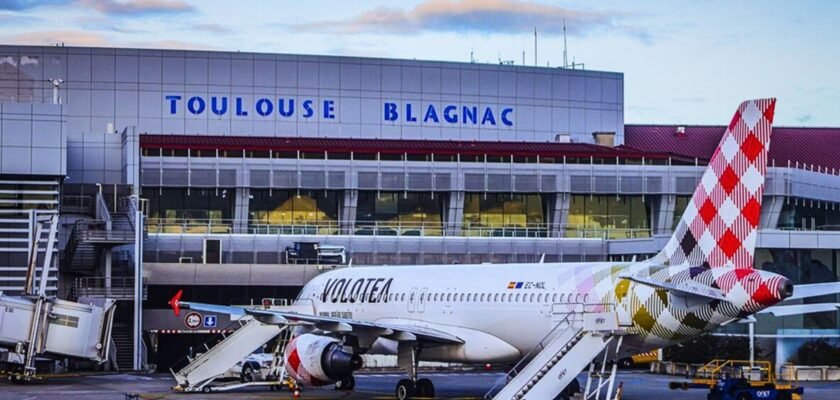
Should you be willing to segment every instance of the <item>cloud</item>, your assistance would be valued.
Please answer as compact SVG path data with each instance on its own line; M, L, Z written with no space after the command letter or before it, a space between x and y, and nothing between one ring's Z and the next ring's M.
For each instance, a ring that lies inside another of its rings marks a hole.
M176 50L223 50L216 46L199 43L177 40L153 40L151 41L138 41L126 43L127 46L133 48L153 49Z
M573 35L582 35L598 29L623 31L637 37L643 37L643 31L626 26L620 26L619 21L626 15L616 12L579 10L554 5L542 4L528 0L426 0L408 11L386 7L379 7L350 18L335 20L326 20L296 25L302 31L330 33L372 33L415 34L428 31L443 32L466 32L518 34L531 31L536 27L542 34L553 35L562 34L565 20L567 33Z
M69 3L72 0L0 0L0 10L21 11L43 6L56 5L61 5Z
M230 33L233 31L227 27L220 24L214 23L203 23L201 24L196 24L192 25L193 29L199 30L211 33L224 34Z
M104 47L113 46L113 43L105 36L97 33L75 30L57 30L53 31L46 31L18 34L2 37L2 42L12 44L35 45L54 45L58 43L62 43L69 46L81 46Z
M104 14L117 16L125 15L160 14L189 12L194 11L194 7L181 0L77 0L75 4L95 10Z

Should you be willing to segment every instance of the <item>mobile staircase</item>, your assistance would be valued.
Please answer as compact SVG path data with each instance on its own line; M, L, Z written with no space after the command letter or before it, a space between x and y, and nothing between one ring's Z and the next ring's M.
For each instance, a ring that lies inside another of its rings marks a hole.
M606 373L607 356L610 352L608 348L615 340L614 354L618 353L624 336L632 331L629 321L620 321L619 313L612 311L597 311L587 312L586 308L593 305L580 305L580 311L567 313L547 336L536 346L495 386L485 395L485 399L501 400L546 399L555 398L562 393L591 362L590 377L586 385L585 399L599 399L602 391L606 387L606 399L610 399L613 391L616 365L614 362L611 373ZM600 374L595 373L593 360L603 352L604 356ZM593 386L593 380L596 376L599 380ZM603 305L599 305L597 309L604 309Z
M231 334L227 335L222 332L222 340L213 346L204 345L204 352L195 357L187 357L188 364L177 371L170 370L178 384L173 389L177 391L192 392L198 392L225 391L253 385L279 386L284 378L282 364L282 347L285 343L289 332L286 326L280 326L272 324L264 324L254 319L241 319L234 323L241 325ZM281 339L274 351L274 358L268 375L272 378L265 381L253 381L237 382L215 386L211 384L237 363L244 359L260 347L281 334Z

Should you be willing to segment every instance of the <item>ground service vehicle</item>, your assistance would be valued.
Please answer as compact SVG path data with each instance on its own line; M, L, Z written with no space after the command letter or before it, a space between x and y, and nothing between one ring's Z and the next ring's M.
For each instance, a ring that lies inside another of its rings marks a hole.
M698 369L695 378L687 382L671 382L668 386L672 389L709 389L707 400L800 400L805 389L793 382L777 382L771 363L766 361L724 360L714 360Z

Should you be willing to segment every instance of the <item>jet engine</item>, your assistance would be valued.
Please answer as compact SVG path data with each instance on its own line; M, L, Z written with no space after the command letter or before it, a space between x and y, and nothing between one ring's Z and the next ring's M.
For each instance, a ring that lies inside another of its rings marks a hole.
M362 367L362 358L358 355L345 351L339 340L334 338L312 334L303 334L292 339L285 347L284 354L285 368L292 377L302 383L317 386L329 384L351 376L353 372Z

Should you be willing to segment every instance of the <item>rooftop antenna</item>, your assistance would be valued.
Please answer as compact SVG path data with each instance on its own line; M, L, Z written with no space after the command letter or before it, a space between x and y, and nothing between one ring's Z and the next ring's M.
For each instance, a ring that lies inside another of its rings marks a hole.
M474 54L474 49L471 49L470 56L470 63L475 63Z
M563 57L563 68L568 68L567 45L566 34L566 30L565 19L563 19L563 38L564 42Z
M522 53L522 64L523 66L527 65L525 63L525 50L523 50Z
M538 28L534 27L534 51L535 49L534 58L534 66L536 67L538 66L537 57L537 29Z

